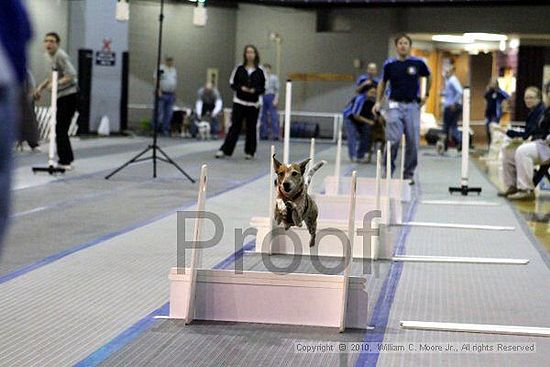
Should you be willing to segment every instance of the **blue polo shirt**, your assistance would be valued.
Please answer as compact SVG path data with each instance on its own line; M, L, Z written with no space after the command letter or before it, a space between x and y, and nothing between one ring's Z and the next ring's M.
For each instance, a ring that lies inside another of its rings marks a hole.
M430 71L427 65L423 59L411 56L404 60L400 60L394 57L390 58L384 63L383 72L383 79L386 84L389 80L391 90L390 95L390 100L401 102L411 102L418 101L419 95L419 77L427 77L430 75Z

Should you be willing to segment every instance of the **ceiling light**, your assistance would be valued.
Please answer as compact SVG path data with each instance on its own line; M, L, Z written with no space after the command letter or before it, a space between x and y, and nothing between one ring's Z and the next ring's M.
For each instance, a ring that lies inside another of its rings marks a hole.
M473 43L474 41L472 38L464 36L450 35L435 35L431 37L433 41L441 42L456 43L464 43L468 44L469 43Z
M482 41L495 41L493 42L506 41L508 38L508 36L500 34L484 33L464 33L464 37L466 37L477 40Z

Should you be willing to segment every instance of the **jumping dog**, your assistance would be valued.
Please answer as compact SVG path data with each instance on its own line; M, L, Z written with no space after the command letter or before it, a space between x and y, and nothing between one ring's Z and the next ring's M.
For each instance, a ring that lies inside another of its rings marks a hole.
M286 231L292 226L302 227L304 221L311 236L309 246L313 247L315 243L317 225L318 209L317 205L307 193L307 189L315 172L324 165L327 161L321 161L316 164L306 173L306 168L310 160L309 158L299 163L283 164L276 159L274 154L273 156L274 168L277 175L276 184L276 204L274 212L274 217L277 224L283 223Z

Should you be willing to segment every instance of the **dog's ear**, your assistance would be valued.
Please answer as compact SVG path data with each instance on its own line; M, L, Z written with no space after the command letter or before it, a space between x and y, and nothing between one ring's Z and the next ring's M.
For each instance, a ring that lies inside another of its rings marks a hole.
M304 175L307 165L311 159L312 158L309 158L299 163L300 170L302 175Z
M275 157L275 153L273 156L274 168L276 173L278 171L282 164L282 163L278 161Z

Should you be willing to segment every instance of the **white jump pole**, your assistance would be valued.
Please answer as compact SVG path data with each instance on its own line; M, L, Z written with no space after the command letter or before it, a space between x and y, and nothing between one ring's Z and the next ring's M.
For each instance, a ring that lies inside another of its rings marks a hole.
M334 174L336 182L335 185L335 195L338 195L339 193L340 174L341 170L341 161L342 139L342 132L341 128L338 132L337 148L336 153L335 169Z
M348 236L350 248L349 253L345 253L346 258L345 260L347 265L343 273L343 277L342 304L340 320L340 326L339 331L344 333L346 326L345 326L347 306L348 291L350 272L352 263L355 232L355 217L357 182L357 172L353 171L351 179L348 224Z
M286 84L285 107L284 144L283 159L283 163L289 164L289 154L290 136L291 114L292 92L292 81L289 79Z
M310 148L310 152L309 157L310 158L309 167L313 167L315 163L315 138L311 138ZM311 191L311 185L310 186L309 184L307 189L309 194Z
M188 310L184 323L188 324L192 322L194 317L194 306L196 290L198 261L200 253L200 249L196 245L200 242L203 220L202 216L204 212L205 207L207 180L207 165L203 165L201 168L201 172L198 197L197 202L197 212L199 214L195 220L193 239L194 245L191 254L191 260L189 268L190 274L190 287L187 311Z
M405 329L412 329L438 331L468 332L473 333L496 334L508 335L529 336L550 337L550 328L540 327L515 326L499 325L477 324L455 323L433 322L411 321L401 321L400 326Z
M270 166L270 170L268 174L269 188L269 209L268 218L270 218L270 235L272 234L275 227L274 212L274 183L273 179L274 167L273 157L275 153L275 146L271 144ZM269 242L269 254L272 254L272 249L273 247L272 240L270 237ZM257 246L261 246L263 244L257 244Z
M51 167L55 166L56 144L56 126L57 122L56 118L57 112L57 106L58 84L58 71L54 70L52 73L51 90L51 109L49 139L49 144L48 165Z
M406 143L405 134L404 136L403 134L401 141L401 153L400 172L400 183L403 184L404 178L405 157Z
M388 224L389 224L391 216L390 215L390 208L391 186L391 179L392 175L391 170L391 142L387 140L386 150L387 148L386 157L386 178L385 182L386 186L386 206L385 204L386 210L386 217L388 221L387 225Z
M468 170L469 158L469 141L470 119L470 88L464 88L463 93L463 115L462 132L461 177L460 187L450 187L449 190L451 194L455 192L460 192L462 195L467 196L469 192L475 192L479 195L482 190L480 187L469 187L469 174Z
M381 171L382 163L381 159L382 153L380 149L377 150L376 167L375 198L375 209L381 211ZM378 236L378 239L373 243L372 248L371 255L373 260L377 260L379 256L379 246L380 236ZM379 229L379 226L381 218L373 218L373 225L374 229Z

